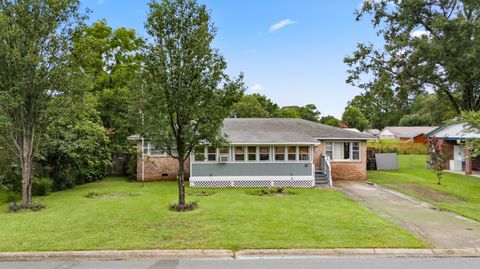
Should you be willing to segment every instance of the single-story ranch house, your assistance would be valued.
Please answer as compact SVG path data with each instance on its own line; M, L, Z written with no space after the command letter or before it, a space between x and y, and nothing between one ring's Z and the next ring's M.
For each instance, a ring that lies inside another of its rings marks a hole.
M480 170L480 157L468 158L469 154L469 149L465 146L465 142L472 140L480 139L480 133L468 129L468 127L462 122L453 122L441 126L426 135L430 138L434 136L440 140L446 147L447 157L448 161L446 165L446 170L453 171L464 172L468 175L474 173L478 174Z
M327 184L332 185L333 180L366 180L366 141L374 138L372 135L350 131L301 119L279 118L228 118L224 120L222 131L229 144L221 148L215 148L205 145L197 147L186 164L186 173L191 187L312 187L316 184ZM171 180L175 179L178 167L177 161L145 142L143 151L139 142L138 172L136 177L141 181L143 160L144 181Z
M427 139L426 134L436 129L436 126L386 126L381 132L378 136L380 140L398 140L403 142L418 143L426 143Z

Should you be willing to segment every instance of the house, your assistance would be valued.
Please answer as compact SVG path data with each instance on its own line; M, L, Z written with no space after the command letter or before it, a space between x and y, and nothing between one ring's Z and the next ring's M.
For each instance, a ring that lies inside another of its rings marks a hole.
M227 146L219 148L202 145L198 147L192 153L186 167L186 173L192 187L313 187L317 183L332 184L333 180L366 180L366 142L374 137L368 134L350 131L301 119L278 118L229 118L224 120L222 131L228 142ZM178 165L175 160L164 153L155 149L153 145L146 143L143 150L144 158L144 180L162 180L175 178ZM138 158L138 180L141 176L142 158Z
M364 132L372 135L376 137L378 137L380 135L381 131L378 129L369 129L365 131Z
M436 126L390 126L384 128L378 136L380 140L398 140L403 142L420 143L426 143L427 139L425 135L430 132L437 128Z
M427 134L428 137L437 137L446 147L447 157L448 161L445 169L452 171L463 171L467 174L471 174L475 171L480 171L480 157L468 158L469 154L469 149L465 146L465 142L480 138L480 133L468 129L465 123L456 121L458 122L446 124L439 127Z

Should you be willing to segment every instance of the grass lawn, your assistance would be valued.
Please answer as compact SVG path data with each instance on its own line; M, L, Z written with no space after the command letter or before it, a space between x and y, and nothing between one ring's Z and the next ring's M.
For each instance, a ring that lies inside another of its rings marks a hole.
M197 248L214 249L281 248L390 247L394 248L409 247L417 248L425 246L423 242L336 191L308 189L294 189L295 194L287 196L256 196L249 194L247 189L206 189L215 193L209 196L199 196L187 195L189 200L198 200L200 206L197 210L185 213L169 212L167 205L176 200L176 182L147 183L143 189L139 183L129 183L121 178L108 178L100 182L84 185L70 190L54 193L44 198L47 208L39 212L6 213L6 204L0 205L4 208L0 213L0 251L79 250L108 249L174 249ZM91 198L84 197L91 191L102 195ZM192 189L187 188L187 193L192 193Z
M389 187L417 198L431 203L441 208L449 210L473 219L480 221L480 178L451 173L445 173L440 186L436 184L437 180L433 170L426 169L426 155L399 155L399 170L395 171L368 171L368 177L370 181Z

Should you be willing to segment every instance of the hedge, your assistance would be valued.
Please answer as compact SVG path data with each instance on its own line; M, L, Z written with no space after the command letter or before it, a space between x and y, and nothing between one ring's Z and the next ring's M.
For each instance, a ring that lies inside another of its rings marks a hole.
M376 140L374 141L368 141L367 145L369 149L370 148L374 148L377 153L392 153L394 152L400 154L405 154L428 155L428 146L423 143L419 143L403 142L396 140Z

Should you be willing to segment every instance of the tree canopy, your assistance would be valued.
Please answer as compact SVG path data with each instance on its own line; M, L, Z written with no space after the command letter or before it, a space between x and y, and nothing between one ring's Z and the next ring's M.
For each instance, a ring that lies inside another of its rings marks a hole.
M84 18L79 13L79 0L26 0L24 1L0 1L0 113L4 127L7 131L2 133L7 141L6 145L16 154L20 163L22 174L22 201L23 207L30 207L32 200L31 188L32 182L33 157L39 145L39 137L44 133L52 118L60 111L60 107L53 100L69 95L81 93L87 86L83 80L84 76L79 68L73 63L71 37L79 28Z
M359 109L353 106L347 107L342 116L342 122L347 125L348 128L355 128L359 130L359 131L363 131L367 129L370 125L368 120Z
M475 111L480 109L480 36L480 2L468 0L439 0L417 1L383 0L378 1L366 0L356 14L358 20L369 15L373 25L386 44L381 48L375 48L371 43L359 44L352 56L345 58L345 62L349 67L347 82L365 90L361 98L367 98L377 104L377 108L372 110L371 115L365 108L364 113L372 119L386 115L391 111L405 111L417 94L432 90L439 96L445 96L457 116L463 111Z
M151 38L145 57L145 135L155 143L157 147L165 149L170 155L178 160L179 167L178 172L179 199L177 209L182 210L186 209L184 179L184 164L189 155L196 146L207 142L215 145L223 140L220 131L224 119L229 115L231 108L241 97L243 93L243 87L242 76L232 80L224 73L227 65L222 55L215 49L211 45L216 33L216 29L205 6L199 4L194 0L165 0L160 3L152 0L149 4L149 11L146 27L147 31Z

